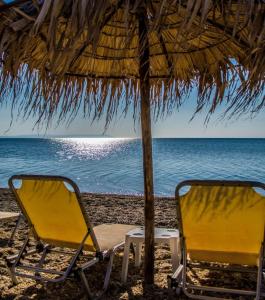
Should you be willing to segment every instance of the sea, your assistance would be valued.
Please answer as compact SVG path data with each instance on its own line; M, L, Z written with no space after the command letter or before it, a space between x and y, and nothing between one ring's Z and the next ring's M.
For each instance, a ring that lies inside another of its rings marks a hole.
M144 188L141 140L126 138L68 138L0 138L0 187L7 187L9 177L15 174L37 174L62 175L70 178L76 182L82 192L128 194L138 195L143 194ZM251 180L265 182L265 139L231 139L213 138L209 139L155 138L153 144L154 186L155 194L159 196L173 196L177 183L189 179L224 179Z

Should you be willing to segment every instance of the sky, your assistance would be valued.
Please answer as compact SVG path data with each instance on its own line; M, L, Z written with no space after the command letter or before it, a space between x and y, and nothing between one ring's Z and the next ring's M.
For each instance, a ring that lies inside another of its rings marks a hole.
M222 109L217 113L212 116L210 121L206 126L205 122L206 112L199 113L191 122L190 120L195 110L196 97L192 93L190 97L184 104L179 111L175 111L172 115L163 120L160 120L152 124L153 137L192 138L208 138L220 137L237 138L246 137L265 138L265 110L253 118L247 114L239 119L227 120L220 120L220 115L222 115ZM84 119L79 116L68 126L62 124L59 126L51 126L47 131L45 128L39 129L34 127L35 119L30 119L26 121L14 118L10 127L11 118L10 107L6 107L0 107L0 137L11 136L38 136L42 137L49 136L101 136L104 134L113 137L140 137L141 133L139 121L135 124L130 114L125 118L117 118L111 124L107 131L104 133L104 119L91 125L91 121ZM12 2L12 0L5 0L6 3Z
M217 138L265 138L265 110L257 115L252 119L250 115L246 115L237 119L230 120L221 118L223 110L221 109L211 117L210 122L206 125L205 123L206 111L196 115L194 119L191 121L195 108L196 99L194 94L191 95L179 110L174 112L172 115L152 123L152 129L153 137L162 138L170 137L171 138ZM79 115L68 127L65 123L58 126L54 123L49 129L43 128L34 128L35 119L31 119L25 120L13 118L13 121L10 127L11 118L10 107L0 107L0 137L11 136L37 136L41 137L56 136L102 136L103 134L110 137L141 137L141 131L139 122L134 123L131 113L125 117L117 117L111 124L106 132L104 132L105 121L103 119L92 124L90 120L84 119Z

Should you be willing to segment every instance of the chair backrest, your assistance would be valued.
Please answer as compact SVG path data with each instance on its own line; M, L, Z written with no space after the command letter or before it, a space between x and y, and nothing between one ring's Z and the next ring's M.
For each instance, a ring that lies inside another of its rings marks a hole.
M259 188L265 190L265 185L260 183L251 182L229 181L184 181L176 187L177 212L180 230L185 239L186 249L191 259L210 262L221 262L235 264L242 264L253 265L257 264L259 254L262 243L264 239L265 215L265 197L255 191L253 188ZM181 196L179 191L184 187L190 187L190 190L185 194Z
M35 237L43 241L52 245L64 247L77 248L81 243L88 231L91 233L85 241L85 249L93 251L99 250L93 231L93 229L88 220L84 208L82 204L79 190L76 184L71 180L64 177L46 176L24 175L14 175L9 180L9 186L14 193L16 200L28 222L32 227ZM20 187L16 187L15 181L20 181Z

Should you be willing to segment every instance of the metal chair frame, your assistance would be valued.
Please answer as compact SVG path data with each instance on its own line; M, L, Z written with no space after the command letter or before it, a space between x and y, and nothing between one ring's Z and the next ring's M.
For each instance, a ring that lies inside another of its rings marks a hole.
M209 300L216 299L224 299L224 298L202 295L193 294L190 290L195 290L203 292L226 293L250 296L256 296L255 300L265 296L265 293L261 293L262 279L264 264L264 255L265 227L264 230L264 236L260 247L259 258L259 262L257 270L257 285L255 291L249 290L243 290L210 286L200 286L188 283L187 280L187 268L194 268L195 265L187 261L187 252L185 238L185 233L183 230L182 218L180 204L180 189L186 186L235 186L252 187L260 188L265 190L265 184L259 182L249 181L242 181L198 180L186 180L177 185L175 194L176 198L178 227L180 235L181 259L181 263L178 268L172 276L168 276L168 286L175 289L177 293L183 292L189 298ZM197 262L195 268L220 270L236 272L242 272L253 273L254 271L247 267L233 267L227 268L207 266L201 262Z
M23 215L24 214L20 213L16 221L15 227L14 228L8 241L8 246L12 246L14 239L14 237L22 220L23 219Z
M21 249L17 255L7 257L7 264L9 269L13 284L18 284L17 277L31 278L37 281L46 282L54 282L52 283L62 282L74 275L74 277L78 277L81 281L88 297L90 299L98 298L106 291L109 284L114 255L117 250L125 244L122 243L107 251L100 251L92 227L87 218L81 199L81 194L76 184L68 178L59 176L25 175L14 175L9 180L9 185L15 196L15 198L25 217L29 225L30 229ZM43 243L34 229L34 227L23 205L20 200L13 183L14 180L52 180L56 181L60 180L69 183L76 194L84 219L87 225L88 230L78 247L72 252L61 250L51 245ZM85 274L85 271L97 263L105 260L109 260L107 267L102 290L95 295L92 292ZM45 259L48 253L53 253L59 253L71 256L70 261L65 271L59 271L43 267L45 264ZM90 235L96 249L97 249L94 256L85 255L83 251L86 239ZM21 261L25 258L36 253L40 253L40 258L36 265L26 265ZM32 234L38 243L34 249L29 249L29 241ZM79 266L77 264L81 258L87 258L86 262ZM53 278L46 275L56 276L58 277ZM29 272L24 274L23 271Z

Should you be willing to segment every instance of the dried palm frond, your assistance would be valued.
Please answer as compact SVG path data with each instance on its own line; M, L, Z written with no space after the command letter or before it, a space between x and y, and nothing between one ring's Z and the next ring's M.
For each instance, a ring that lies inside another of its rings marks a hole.
M255 112L265 108L264 84L265 72L265 5L263 1L237 0L148 0L144 1L120 0L46 0L44 1L33 1L6 9L0 9L0 57L1 65L0 102L12 101L14 105L20 105L20 110L24 112L25 117L32 114L36 116L38 121L49 120L56 115L61 120L74 117L79 109L83 109L84 115L96 119L105 114L107 118L107 125L118 111L127 112L130 106L134 106L136 118L140 100L139 85L139 56L144 49L139 49L139 37L138 14L144 5L148 14L146 39L150 48L150 93L154 114L158 117L171 112L182 103L183 97L196 87L198 92L197 111L208 105L210 115L221 102L227 100L227 111L232 115L250 110Z

